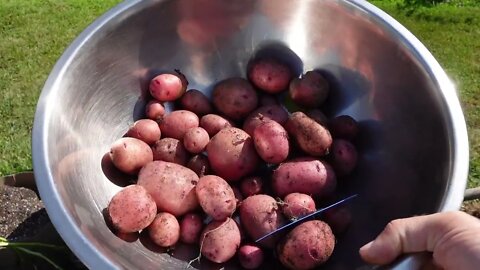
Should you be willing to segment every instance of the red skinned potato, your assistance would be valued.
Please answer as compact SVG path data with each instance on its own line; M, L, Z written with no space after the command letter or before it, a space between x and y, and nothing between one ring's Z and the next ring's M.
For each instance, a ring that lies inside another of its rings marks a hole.
M240 120L244 118L256 108L258 104L258 99L257 94L251 85L247 80L237 77L239 78L229 78L218 83L214 88L212 96L212 101L216 109L224 115L234 120Z
M253 176L245 178L241 181L240 186L241 191L243 195L243 196L247 197L262 193L263 189L263 181L261 177L257 176Z
M212 170L219 176L228 181L236 181L253 172L257 167L259 162L259 158L255 150L252 138L242 130L237 128L225 128L218 132L210 141L206 149Z
M268 93L273 94L278 93L282 91L287 89L290 81L292 77L292 72L289 67L289 66L276 59L270 58L266 58L262 59L256 59L251 63L247 72L247 76L254 86Z
M154 220L157 210L156 204L152 197L142 186L136 185L131 185L124 188L114 195L109 203L107 210L109 220L115 229L122 233L128 233L137 232L147 227Z
M312 197L306 194L300 193L289 193L284 199L284 204L282 207L283 214L290 219L297 219L312 213L316 211L315 202Z
M184 75L177 70L173 73L161 74L152 79L149 86L149 90L152 96L156 99L160 101L173 101L181 97L185 93L188 83Z
M329 121L328 119L322 111L318 109L312 109L306 113L306 115L321 125L326 127L327 126Z
M273 164L278 164L284 161L288 157L289 153L289 139L287 131L278 123L272 120L268 120L258 125L255 129L253 133L253 137L256 151L259 155L265 162Z
M284 225L286 221L284 218L280 208L274 198L270 196L261 194L248 197L241 202L240 209L240 218L243 222L243 226L250 237L255 240L279 228ZM259 245L266 247L272 248L275 244L278 238L275 235L260 242Z
M196 192L199 203L205 213L211 216L215 220L221 221L232 215L236 208L236 199L234 193L232 189L226 181L220 177L213 175L207 175L200 178L198 183L196 187Z
M204 151L204 150L206 146L209 142L210 138L206 130L200 127L195 127L197 128L192 128L188 130L185 134L183 139L183 143L185 147L190 153L197 154Z
M199 205L195 190L199 178L194 172L187 168L177 164L163 161L153 161L143 167L139 174L137 183L142 186L151 194L157 205L157 210L168 212L178 217L188 212L196 209Z
M219 263L224 263L233 257L236 253L240 245L241 237L239 229L235 221L228 217L225 221L214 221L209 223L203 231L200 238L201 254L212 262Z
M280 164L276 170L274 170L272 177L272 187L276 196L283 197L291 193L299 193L310 194L315 197L325 196L330 194L336 189L336 177L333 168L327 163L311 157L307 157L303 158L299 158Z
M188 159L188 154L182 143L179 140L171 138L164 138L159 140L152 146L153 156L153 160L160 160L175 163L183 166L187 163Z
M148 102L145 109L146 117L152 120L156 121L162 117L165 113L165 109L163 105L160 101L156 100L152 100Z
M243 126L243 130L253 137L253 133L256 127L263 122L268 120L272 120L277 122L281 125L285 124L288 119L288 113L279 105L267 105L269 106L264 106L257 109L250 114L245 120Z
M332 119L329 124L329 129L331 133L334 138L340 138L348 140L353 140L356 136L358 134L358 130L359 130L358 124L355 119L354 119L350 116L346 115L342 115Z
M198 244L199 242L200 235L203 228L203 222L199 214L193 213L187 213L189 214L184 215L180 222L180 240L185 243L188 244Z
M211 113L213 110L209 100L201 91L195 89L191 89L186 92L182 97L180 101L180 103L183 109L190 111L198 115L198 116L202 116Z
M297 105L308 108L316 108L322 105L328 96L330 89L328 81L317 71L309 71L300 78L296 78L291 81L289 87L289 93L291 98Z
M228 127L234 127L235 125L230 121L218 115L214 114L207 114L200 119L200 126L206 130L210 137L212 137L218 133L221 130Z
M318 220L312 220L299 225L287 234L277 247L277 253L280 261L287 269L313 269L323 264L329 259L333 252L335 245L335 238L328 224Z
M250 245L248 244L240 247L238 251L238 258L242 267L246 269L257 269L263 263L264 257L263 251L258 247L254 245Z
M208 159L205 155L201 154L199 154L194 156L187 162L187 167L193 171L200 177L210 174L210 167Z
M178 110L170 113L159 120L159 125L162 133L165 137L169 137L177 139L182 140L186 132L190 129L199 126L199 119L197 115L192 112L184 110Z
M330 162L335 171L337 176L345 176L351 173L355 169L357 162L358 158L358 154L356 149L354 145L347 140L339 139L334 139L331 148L330 158Z
M146 164L153 160L153 154L151 149L149 145L139 139L126 137L119 139L112 144L111 148L109 153L112 161L116 168L123 172L131 175L135 174Z
M154 243L161 247L170 247L175 245L178 241L180 237L180 226L176 218L171 214L166 212L158 213L154 220L148 228L148 232L151 239Z
M346 230L349 226L352 220L352 214L350 210L346 207L344 206L338 206L340 207L333 208L328 210L323 213L323 215L322 219L331 227L332 231L336 234L340 234L346 231Z
M332 138L328 130L324 127L313 120L301 112L295 112L290 115L288 120L285 125L285 128L290 135L294 138L298 145L303 151L309 155L314 156L322 156L328 154L330 147L332 143Z
M131 128L127 131L126 136L135 138L141 140L150 145L154 143L161 138L161 132L157 122L150 119L142 119L135 122Z

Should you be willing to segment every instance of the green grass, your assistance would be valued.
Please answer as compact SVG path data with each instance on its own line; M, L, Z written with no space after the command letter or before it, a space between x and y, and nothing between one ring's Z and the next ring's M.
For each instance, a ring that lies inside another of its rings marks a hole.
M63 51L74 38L89 24L97 17L119 2L119 0L71 0L67 1L53 0L0 0L0 160L0 175L32 169L31 158L31 132L36 104L42 87L51 69Z
M0 175L31 169L31 142L30 135L36 103L42 86L55 62L69 43L90 23L98 16L120 1L116 0L49 0L0 0ZM426 45L456 83L460 93L460 97L467 120L471 149L469 186L480 186L480 114L478 97L480 96L480 35L480 2L476 0L439 0L440 4L421 5L434 0L410 0L411 6L405 6L401 0L371 1L393 16L408 28Z

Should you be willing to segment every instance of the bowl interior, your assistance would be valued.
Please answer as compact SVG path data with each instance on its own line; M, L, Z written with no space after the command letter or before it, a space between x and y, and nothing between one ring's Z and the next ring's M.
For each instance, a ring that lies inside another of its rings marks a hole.
M444 198L451 174L452 142L448 132L450 121L438 86L410 45L383 21L355 4L344 1L181 1L139 1L119 8L88 30L63 59L65 64L51 80L50 88L43 98L45 107L43 156L54 191L51 195L69 218L69 223L55 223L62 235L77 253L83 252L67 238L80 236L97 255L118 267L128 269L179 269L196 256L189 247L179 246L170 256L141 238L133 242L127 242L115 236L105 224L102 214L110 199L121 187L104 174L101 160L112 142L121 137L136 119L141 118L147 95L148 81L156 74L166 70L179 69L189 78L190 86L209 94L213 82L232 76L245 76L247 62L254 54L274 54L290 62L300 72L319 68L332 82L332 93L324 110L330 116L349 114L360 122L361 134L357 140L360 156L358 168L345 185L342 194L361 194L350 206L353 214L353 224L339 240L334 255L326 269L342 266L349 270L363 265L356 251L360 246L374 237L390 219L437 211ZM86 264L96 269L103 268L93 259L83 258ZM220 268L202 261L201 268ZM233 269L237 265L233 262L226 266Z

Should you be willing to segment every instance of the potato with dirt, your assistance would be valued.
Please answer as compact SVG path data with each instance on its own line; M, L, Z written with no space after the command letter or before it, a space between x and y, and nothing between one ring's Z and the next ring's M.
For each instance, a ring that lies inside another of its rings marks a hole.
M329 155L329 160L336 173L337 176L341 177L346 176L352 173L356 166L358 158L358 154L356 149L354 145L350 142L346 140L340 139L334 139L331 148L331 152Z
M332 167L328 163L316 159L312 157L302 157L280 164L277 169L274 170L272 177L272 187L276 196L283 197L291 193L300 193L309 194L317 198L332 194L336 187L336 176Z
M257 94L250 83L246 80L239 77L235 77L224 80L218 83L213 89L212 100L215 108L223 115L234 120L240 120L244 118L256 108L258 104L258 99Z
M134 138L141 140L150 145L154 143L161 138L161 133L158 123L150 119L141 119L133 123L135 124L127 131L126 136Z
M289 269L304 269L306 270L315 268L325 263L329 259L333 252L335 245L335 238L330 227L325 222L318 220L312 220L299 225L287 234L277 246L277 254L282 265Z
M312 197L306 194L300 193L291 193L284 197L282 208L283 214L289 219L294 220L315 212L316 210L315 202Z
M218 133L221 130L225 128L231 127L235 127L235 124L229 120L221 116L214 114L208 114L203 116L200 120L200 127L204 128L206 130L210 137L212 137Z
M139 174L137 183L146 189L156 202L158 210L168 212L178 217L188 212L196 209L199 205L195 190L199 177L191 170L178 164L162 161L153 161L143 167Z
M260 157L266 162L272 164L278 164L286 160L289 154L289 137L287 131L278 123L272 120L267 120L260 124L256 127L253 133L253 138L256 150Z
M206 146L209 142L210 138L206 130L200 127L196 127L188 130L185 134L183 139L183 143L186 150L193 154L197 154L203 152Z
M152 150L148 144L141 140L134 138L127 137L119 139L112 144L109 154L111 158L112 162L116 168L125 173L132 175L137 174L142 167L153 160L153 154Z
M232 215L236 208L236 200L235 195L232 189L228 183L223 179L215 175L207 175L200 178L198 183L196 187L196 192L199 203L205 213L212 217L215 220L220 221L224 220Z
M202 231L203 227L203 223L202 219L200 215L195 213L189 213L185 215L181 218L180 225L180 239L183 243L190 244L198 244L199 242L200 235Z
M262 250L258 246L247 244L242 246L241 246L239 250L238 251L238 258L240 263L243 268L248 269L256 269L260 267L263 262L264 258L264 254Z
M137 185L129 185L121 190L112 197L107 208L108 222L117 230L122 233L131 233L140 231L149 226L154 219L157 212L157 207L154 200L147 190L141 186Z
M283 125L287 122L288 118L288 113L284 108L279 105L269 105L267 106L263 106L257 109L250 114L245 120L243 126L243 130L253 137L253 133L255 128L263 122L268 120L272 120L277 122L281 125Z
M330 87L328 82L320 72L316 71L309 71L300 78L296 78L291 81L289 87L289 94L291 99L298 105L305 108L317 108L323 104L327 98L330 91Z
M268 195L260 194L248 197L241 202L240 209L240 218L243 222L243 226L252 240L256 240L265 235L285 225L286 221L276 200ZM264 247L273 248L279 236L273 236L261 241L259 244Z
M181 107L186 110L190 111L198 115L198 116L202 116L210 113L214 110L213 109L209 99L200 91L195 89L190 89L184 94L180 100Z
M294 75L288 65L277 59L271 58L263 58L261 59L253 59L248 68L247 73L248 78L252 83L255 86L261 90L266 92L270 94L275 94L287 89L290 81Z
M247 133L240 129L236 128L225 128L218 132L211 140L207 146L206 151L212 170L219 176L223 178L227 181L236 181L249 174L255 171L258 166L259 158L256 152L252 138Z
M180 237L180 226L177 219L172 214L165 212L158 213L153 221L148 228L148 233L152 241L157 245L161 247L170 247L175 245L178 241Z
M151 100L146 104L145 111L146 117L149 119L156 121L162 117L164 114L165 116L165 109L163 105L160 101L156 100Z
M240 185L240 189L243 196L247 197L262 193L263 191L263 181L261 177L257 176L252 176L245 178L241 181Z
M173 73L167 73L158 75L152 79L149 85L149 90L151 95L156 99L163 102L168 101L173 101L181 97L185 93L188 83L185 76L176 69Z
M179 140L171 138L164 138L159 140L152 146L153 156L153 160L160 160L175 163L183 166L187 163L189 156L188 152L186 150L183 145Z
M309 155L314 156L323 156L329 153L330 147L332 143L332 138L329 131L324 127L316 122L312 119L307 116L302 112L295 112L291 114L284 127L290 135L294 138L298 145L303 151Z
M334 118L330 121L328 126L333 138L339 138L352 141L357 135L359 131L359 129L357 121L350 116L348 115L342 115Z
M203 256L209 260L216 263L224 263L233 257L236 253L240 245L241 237L238 226L234 220L228 217L225 221L213 221L206 226L200 237L200 245L201 249L200 251Z
M183 140L184 135L189 129L194 128L199 126L199 119L197 115L192 112L184 110L178 110L170 113L162 117L159 121L159 125L163 136L166 137L174 138L179 140Z
M203 154L199 154L194 156L189 160L187 164L187 168L191 169L193 171L200 177L210 174L210 165L207 157Z

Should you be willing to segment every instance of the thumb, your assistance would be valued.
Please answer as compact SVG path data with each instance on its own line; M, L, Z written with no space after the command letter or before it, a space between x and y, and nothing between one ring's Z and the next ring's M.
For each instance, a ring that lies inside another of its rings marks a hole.
M390 263L401 254L424 251L432 251L443 234L443 228L437 224L435 214L428 216L421 216L403 219L398 219L390 222L376 239L360 248L359 252L363 260L371 264L379 264L381 265Z

